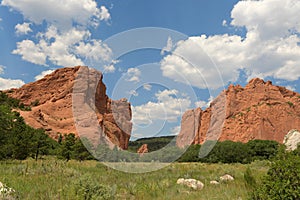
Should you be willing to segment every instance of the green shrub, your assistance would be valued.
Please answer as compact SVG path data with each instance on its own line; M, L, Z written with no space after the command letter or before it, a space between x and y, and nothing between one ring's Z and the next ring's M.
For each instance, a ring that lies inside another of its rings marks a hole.
M101 184L97 181L88 176L84 176L84 177L77 181L79 182L75 183L75 194L78 199L83 200L106 200L113 199L114 194L115 192L111 187Z
M258 200L275 200L288 199L292 200L296 199L300 199L300 157L291 152L286 153L281 153L277 158L272 164L267 174L263 180L261 185L257 187L253 193L252 198Z

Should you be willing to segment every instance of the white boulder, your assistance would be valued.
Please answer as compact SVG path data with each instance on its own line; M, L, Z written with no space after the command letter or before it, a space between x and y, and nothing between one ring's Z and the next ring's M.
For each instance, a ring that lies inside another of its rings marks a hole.
M284 137L284 141L283 142L286 146L286 150L288 151L292 151L296 149L297 149L298 145L300 142L300 133L299 131L294 129L294 130L289 131L287 135Z
M0 183L0 200L2 196L3 197L7 198L12 196L9 195L11 195L16 192L15 191L15 190L6 186L6 185L1 182Z
M223 182L229 181L233 181L234 179L231 175L227 174L224 175L220 177L220 181L225 181Z
M217 181L213 180L209 182L211 183L209 184L216 185L221 184Z
M201 181L194 179L188 179L180 178L177 180L177 184L185 185L196 190L200 190L203 189L204 185Z

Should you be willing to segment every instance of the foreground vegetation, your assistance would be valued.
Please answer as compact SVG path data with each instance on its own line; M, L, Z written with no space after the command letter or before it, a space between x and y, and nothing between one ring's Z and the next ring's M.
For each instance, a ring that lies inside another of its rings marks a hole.
M42 199L46 200L61 199L94 199L92 198L84 198L91 195L98 196L99 199L240 199L247 199L251 190L248 186L244 178L245 171L249 168L255 176L258 179L264 175L268 168L268 162L264 161L256 162L248 165L236 164L214 164L192 163L175 163L161 170L142 174L129 174L111 169L100 163L95 161L87 161L81 162L73 160L67 162L50 157L46 157L45 159L36 161L30 159L23 161L4 161L0 162L0 180L12 188L16 190L16 195L21 199ZM182 177L185 178L194 178L202 181L205 185L204 189L200 191L195 191L184 186L176 184L177 179ZM229 173L235 177L235 181L218 185L209 185L210 180L216 180L225 173ZM98 191L97 195L94 191Z

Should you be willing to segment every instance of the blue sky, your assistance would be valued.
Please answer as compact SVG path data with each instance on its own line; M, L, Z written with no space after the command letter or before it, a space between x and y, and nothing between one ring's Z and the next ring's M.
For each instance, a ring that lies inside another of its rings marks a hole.
M181 115L185 110L199 106L205 108L216 95L231 83L245 85L250 78L259 77L287 87L299 93L300 61L300 2L296 0L262 0L258 1L216 0L114 0L106 1L84 0L71 1L39 0L1 0L0 12L0 89L18 87L25 83L31 82L58 68L79 65L87 65L103 71L108 95L115 99L126 97L132 104L134 128L132 137L145 137L178 133Z

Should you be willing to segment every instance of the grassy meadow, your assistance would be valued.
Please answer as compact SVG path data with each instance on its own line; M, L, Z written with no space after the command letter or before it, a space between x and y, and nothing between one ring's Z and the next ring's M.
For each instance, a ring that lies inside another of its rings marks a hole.
M0 181L16 190L17 198L31 200L40 199L47 200L62 199L66 200L87 199L98 199L87 195L96 190L100 191L102 199L196 199L248 199L251 189L247 185L243 175L249 167L257 180L266 173L268 169L268 165L267 161L258 161L247 165L237 164L214 164L192 163L174 163L163 169L149 173L139 174L130 174L114 170L96 161L85 161L81 162L73 160L67 162L51 157L46 157L45 159L36 161L32 159L28 159L24 161L0 161ZM194 178L202 181L205 185L202 191L196 191L185 186L176 184L177 178ZM223 183L219 185L209 185L210 180L216 180L226 173L230 174L236 178L233 182Z

